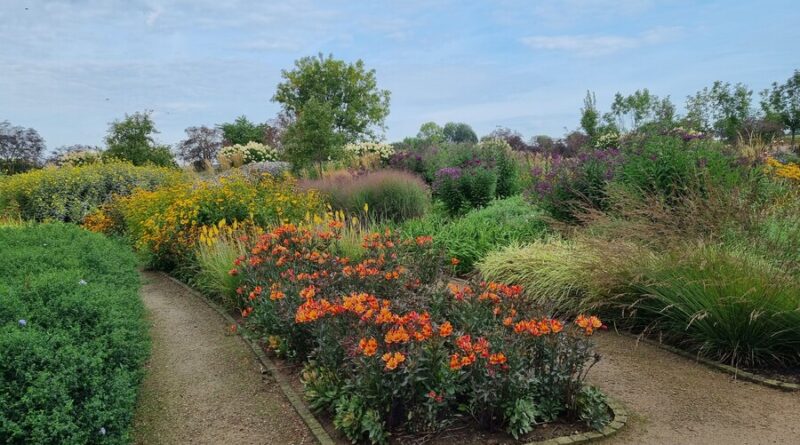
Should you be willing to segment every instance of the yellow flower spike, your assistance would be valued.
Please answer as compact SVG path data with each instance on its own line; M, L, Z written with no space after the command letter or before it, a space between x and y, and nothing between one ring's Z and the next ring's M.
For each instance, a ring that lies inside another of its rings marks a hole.
M363 208L364 212L367 213L368 213L369 209L369 206L367 202L365 202Z

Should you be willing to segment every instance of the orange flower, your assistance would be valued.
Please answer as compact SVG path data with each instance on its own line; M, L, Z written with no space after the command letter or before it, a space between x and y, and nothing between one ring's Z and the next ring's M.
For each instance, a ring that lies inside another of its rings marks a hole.
M228 272L230 276L237 276L239 273L240 272L236 269L232 269Z
M592 335L593 331L596 329L604 327L601 320L595 316L586 317L581 313L576 319L575 323L580 327L584 329L586 336Z
M416 244L419 246L423 246L427 244L432 242L432 240L433 240L431 236L420 236L416 237Z
M396 369L398 365L404 362L406 358L402 353L398 352L391 353L387 352L382 356L382 360L386 363L385 368L387 370L392 370Z
M362 352L365 356L373 356L377 351L378 346L377 341L374 337L368 339L362 338L359 343L359 347Z
M455 353L451 355L450 360L450 369L452 370L456 370L461 369L462 366L460 357L458 353Z
M504 326L511 326L513 323L513 318L509 316L509 317L504 318L502 323L503 323Z
M315 296L316 292L315 286L313 285L309 285L309 286L301 290L299 294L303 298L307 300L311 299Z
M328 222L328 227L332 229L340 229L344 227L344 223L340 221L333 220Z
M445 321L444 323L440 325L439 330L439 335L442 337L447 337L451 335L453 331L453 327L451 323L449 321Z
M490 355L489 360L489 364L492 365L501 365L506 363L507 359L504 353L500 352L499 353L495 353Z
M393 328L387 333L385 337L385 341L387 344L396 343L404 343L410 341L410 336L403 326Z
M560 321L555 319L551 319L550 322L550 326L553 333L558 333L562 331L563 329L563 325Z
M452 257L450 261L451 263L451 265L456 266L459 264L460 264L460 260L458 258L454 257Z
M247 317L252 313L253 309L253 307L248 307L241 311L242 318L243 317Z

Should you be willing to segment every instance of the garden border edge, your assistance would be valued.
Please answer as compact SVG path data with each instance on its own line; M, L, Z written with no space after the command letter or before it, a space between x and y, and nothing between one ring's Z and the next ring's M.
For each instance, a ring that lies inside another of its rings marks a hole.
M562 436L540 441L527 442L525 445L556 445L579 444L587 443L611 437L621 430L627 424L628 418L628 412L621 404L611 397L606 396L606 404L613 414L613 418L611 422L602 429L598 431L591 431L583 433L578 433L567 436Z
M184 282L164 272L159 272L160 274L203 301L233 326L237 326L237 334L250 348L258 360L267 370L275 380L284 395L320 445L335 445L336 443L316 418L301 398L282 374L274 363L254 340L243 332L238 322L220 306ZM601 430L562 436L540 441L529 442L523 445L561 445L586 443L600 439L605 439L615 434L624 427L628 419L628 413L622 405L615 400L607 396L606 404L613 414L613 420Z
M734 380L739 379L752 383L788 392L800 391L800 384L792 383L766 377L762 375L742 370L735 367L702 357L698 355L658 341L622 331L616 331L620 335L626 336L635 340L670 352L701 364L714 370L733 376Z

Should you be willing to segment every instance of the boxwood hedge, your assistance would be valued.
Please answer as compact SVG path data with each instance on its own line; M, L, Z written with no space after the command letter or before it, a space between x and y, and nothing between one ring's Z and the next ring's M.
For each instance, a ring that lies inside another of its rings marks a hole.
M129 432L137 394L149 348L143 305L138 295L139 281L135 258L130 249L109 239L73 226L61 224L46 224L0 227L0 371L0 442L10 444L113 444L130 442Z

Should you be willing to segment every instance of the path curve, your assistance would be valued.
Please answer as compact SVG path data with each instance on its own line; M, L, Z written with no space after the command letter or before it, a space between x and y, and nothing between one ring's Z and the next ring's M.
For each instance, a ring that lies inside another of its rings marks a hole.
M589 372L589 381L627 407L632 418L618 435L603 441L609 444L674 444L723 445L800 444L800 392L790 393L735 379L731 375L713 370L693 361L648 344L638 342L634 339L609 332L599 334L595 338L602 360Z
M160 274L143 272L144 285L141 294L147 308L153 347L134 422L134 440L136 444L287 444L314 444L313 437L269 374L262 374L260 365L247 345L237 336L228 334L228 328L221 316L202 301Z

